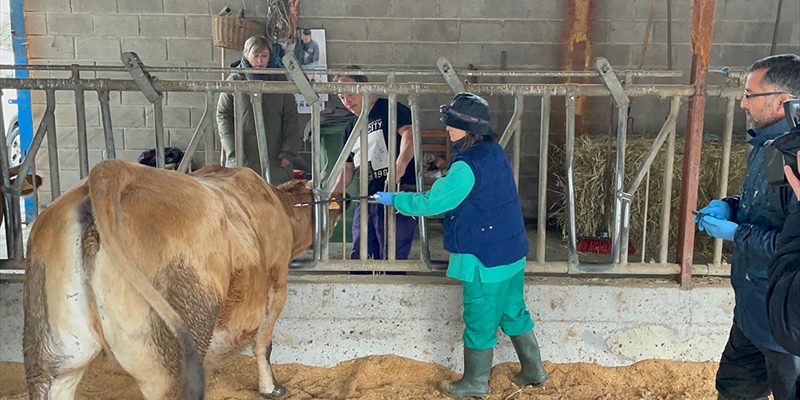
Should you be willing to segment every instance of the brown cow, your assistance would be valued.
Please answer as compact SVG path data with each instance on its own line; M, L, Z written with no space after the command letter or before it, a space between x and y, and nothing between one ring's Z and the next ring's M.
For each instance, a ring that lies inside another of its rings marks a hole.
M251 344L257 361L259 394L277 399L286 395L286 389L275 381L269 365L273 328L287 297L288 263L313 244L313 207L293 207L296 203L313 199L304 181L291 181L275 188L247 168L230 169L215 165L203 168L189 175L152 168L121 160L107 160L94 167L88 176L45 209L34 223L29 237L26 277L24 285L24 359L30 399L72 399L85 368L103 349L134 377L146 399L183 398L195 399L203 396L203 367L212 368ZM331 211L331 226L339 219L339 212Z
M21 188L21 196L26 196L32 194L35 189L41 186L42 182L42 178L37 175L31 175L29 174L24 177L24 181ZM18 177L19 173L20 165L9 168L10 184L13 185ZM0 202L0 221L4 221L5 213L5 206L4 208ZM2 194L2 189L0 189L0 194Z

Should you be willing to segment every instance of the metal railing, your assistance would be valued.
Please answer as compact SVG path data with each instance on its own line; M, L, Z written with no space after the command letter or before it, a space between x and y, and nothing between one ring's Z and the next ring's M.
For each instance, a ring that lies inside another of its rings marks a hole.
M679 264L667 261L668 234L676 126L681 100L695 93L695 86L670 84L621 84L619 76L630 82L632 77L671 78L680 76L680 71L615 71L604 57L596 59L594 71L465 71L459 74L443 57L438 63L439 71L313 70L314 74L374 75L387 77L387 82L310 82L292 55L284 57L285 69L252 70L256 73L289 73L293 81L202 81L153 79L150 72L241 72L242 69L185 67L145 67L134 53L123 53L123 66L20 66L0 65L0 69L71 71L72 76L66 79L46 78L0 79L0 88L45 91L46 107L21 171L29 171L44 138L48 137L49 179L53 200L60 194L60 186L55 117L55 91L71 91L75 93L80 174L84 178L89 170L86 135L85 92L96 92L100 105L107 158L116 157L109 100L109 91L135 91L143 93L154 108L154 139L159 169L164 167L164 134L162 102L164 92L186 92L205 93L205 111L192 136L178 170L185 173L200 144L205 143L205 163L213 163L215 94L233 93L235 110L242 107L244 96L249 96L255 110L258 144L264 180L271 181L264 119L261 110L261 95L268 93L301 93L311 106L312 143L311 148L313 186L316 200L327 199L334 190L333 186L357 140L367 143L368 108L363 108L351 134L323 185L321 166L320 111L320 94L362 94L365 105L373 95L387 95L389 104L389 132L396 132L397 95L406 95L411 110L417 191L424 189L424 176L419 96L449 94L465 90L481 95L506 95L514 98L514 112L500 138L501 146L512 146L512 163L515 181L519 187L523 113L526 97L541 98L536 255L526 266L526 272L574 274L579 273L673 275L679 271ZM618 116L611 260L606 263L583 262L578 255L574 176L576 102L579 97L610 97L614 100ZM444 268L442 261L431 260L426 218L419 218L420 260L395 260L395 221L393 207L387 209L388 260L368 260L366 211L361 213L360 255L358 260L331 260L329 256L326 207L317 204L314 225L316 237L312 260L294 260L293 267L332 271L372 270L379 271L432 271ZM566 178L569 198L567 209L569 221L568 257L566 261L547 260L547 202L549 139L553 97L565 97ZM661 214L660 251L657 263L628 262L627 245L629 233L630 202L665 142L667 155L664 189L664 207ZM623 190L628 103L630 97L661 97L670 99L669 115L627 190ZM19 200L22 178L11 186L8 174L8 159L5 144L0 141L0 162L7 220L6 229L9 259L5 261L0 276L21 274L22 246ZM601 83L561 84L523 83L486 84L465 82L461 77L595 77ZM724 86L707 86L705 95L722 97L728 100L725 129L725 152L729 154L733 119L733 105L742 92L740 87ZM718 242L712 264L694 266L699 273L726 274L726 267L721 265L721 246ZM84 71L116 71L129 73L133 79L84 79L79 75ZM243 147L243 121L238 117L235 126L236 166L242 165ZM395 180L396 135L389 134L389 183ZM440 76L447 83L395 82L397 76L411 77ZM724 158L719 193L725 193L729 158ZM367 195L367 168L360 168L360 195ZM361 151L361 166L367 165L366 151ZM367 200L361 200L362 210L366 210Z

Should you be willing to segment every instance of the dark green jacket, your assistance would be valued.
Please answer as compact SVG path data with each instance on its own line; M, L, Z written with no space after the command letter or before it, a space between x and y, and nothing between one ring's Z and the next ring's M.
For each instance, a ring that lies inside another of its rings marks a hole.
M297 108L295 97L291 94L263 94L262 102L272 183L277 185L292 179L293 175L291 162L286 168L280 168L279 154L291 161L302 148L302 137L299 126ZM222 146L225 153L225 166L230 167L235 167L235 142L234 135L237 118L244 118L243 142L244 148L243 166L250 168L263 176L260 164L255 121L252 104L249 95L241 95L242 103L240 109L240 115L234 115L234 93L222 93L219 98L216 117ZM231 74L228 80L246 80L244 73Z

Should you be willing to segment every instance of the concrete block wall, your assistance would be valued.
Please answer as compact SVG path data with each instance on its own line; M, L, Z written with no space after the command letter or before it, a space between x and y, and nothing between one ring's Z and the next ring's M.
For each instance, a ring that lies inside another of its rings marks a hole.
M613 282L572 279L535 278L526 282L524 294L544 360L555 363L593 362L605 366L623 366L649 359L663 359L692 362L718 361L725 344L732 320L733 294L728 283L701 283L692 290L681 290L673 283L648 281L647 285L620 279ZM275 327L271 360L275 364L296 363L329 368L347 360L373 355L391 354L440 364L462 373L463 361L461 287L454 280L442 277L343 276L290 276L288 299ZM23 321L22 302L22 283L0 283L0 361L21 362ZM519 362L510 341L499 329L493 363Z
M566 63L565 45L561 44L567 12L567 2L560 0L302 0L299 10L299 26L326 29L329 65L333 68L355 63L367 68L434 68L437 57L446 56L458 68L499 69L501 51L507 51L509 69L561 70ZM120 51L136 51L149 66L220 66L239 57L229 50L224 55L212 44L210 16L227 4L237 11L241 3L222 0L26 0L25 9L29 57L32 63L120 65ZM712 69L728 66L741 69L769 52L778 0L718 0L710 64ZM593 56L606 56L618 70L636 67L649 14L650 0L599 0L593 2L590 38ZM143 149L153 147L151 106L137 93L112 94L112 106L119 157L134 159ZM526 98L523 126L522 200L526 215L535 215L538 170L539 99ZM164 105L168 144L184 146L203 113L204 95L167 94ZM58 122L63 190L78 181L77 156L69 156L76 149L74 100L71 93L59 94ZM689 83L690 53L689 45L690 1L673 0L673 66L685 73L683 78L665 81L669 83ZM659 1L643 65L645 69L666 69L666 6ZM800 0L784 0L777 51L800 53ZM657 132L666 115L666 101L655 99L636 99L631 111L634 132ZM87 94L87 118L93 162L102 159L102 137L98 106L94 94ZM589 100L585 123L592 132L607 132L610 115L608 99ZM437 106L450 100L450 96L426 96L421 99L423 129L439 129ZM495 130L502 131L514 109L512 98L490 97ZM705 129L710 133L720 133L723 127L724 102L709 98ZM248 16L264 20L267 1L245 0ZM157 74L166 79L220 79L218 74ZM551 126L552 142L563 141L564 121L554 116ZM43 96L34 96L34 121L37 125L44 107ZM563 102L553 99L553 116L563 113ZM125 73L99 73L88 76L129 78ZM739 111L736 121L737 133L744 130L744 115ZM710 74L709 84L723 83L721 76ZM684 131L685 117L678 122L679 133ZM41 194L43 204L50 201L47 193ZM47 76L69 76L64 73L52 73ZM499 82L486 78L480 82Z

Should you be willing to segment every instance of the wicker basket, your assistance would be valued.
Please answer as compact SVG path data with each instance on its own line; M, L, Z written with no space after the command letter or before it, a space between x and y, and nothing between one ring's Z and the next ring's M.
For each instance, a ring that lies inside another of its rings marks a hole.
M245 43L247 39L255 35L262 35L266 33L266 28L264 24L251 20L237 17L212 15L212 27L213 45L234 50L242 51Z

